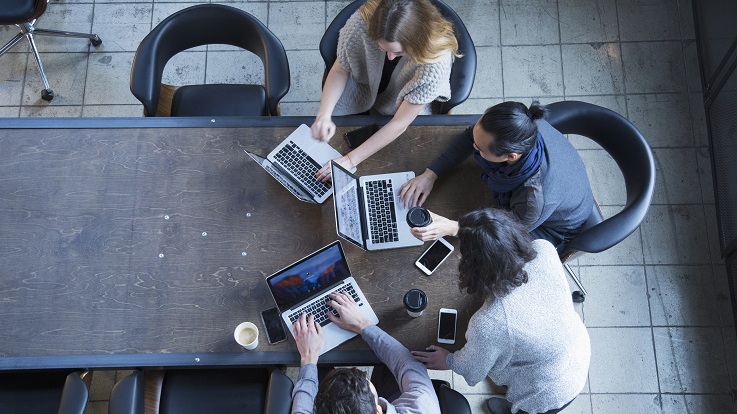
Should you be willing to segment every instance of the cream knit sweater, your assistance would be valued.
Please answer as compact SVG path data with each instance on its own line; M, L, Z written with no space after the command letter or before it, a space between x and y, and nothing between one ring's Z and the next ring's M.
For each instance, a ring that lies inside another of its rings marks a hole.
M377 94L385 58L385 54L368 35L367 23L357 11L348 20L340 32L337 51L337 59L341 66L350 72L347 84L334 110L332 115L347 115L359 113L372 109L383 115L395 115L403 100L416 104L426 105L421 114L430 114L430 103L435 100L446 101L450 98L450 76L452 59L450 51L441 61L430 64L413 64L407 56L402 57L396 67L387 88L378 97Z

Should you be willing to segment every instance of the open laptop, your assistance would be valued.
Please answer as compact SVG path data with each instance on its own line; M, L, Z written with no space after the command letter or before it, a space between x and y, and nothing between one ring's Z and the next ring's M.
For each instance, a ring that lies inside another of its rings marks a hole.
M424 243L412 235L405 217L408 210L399 199L398 192L401 186L415 176L411 171L396 173L375 175L358 178L335 162L331 162L334 200L337 232L339 236L366 250L378 250L422 245Z
M302 124L281 143L264 158L248 151L244 151L255 161L301 201L318 204L324 202L331 194L331 184L318 181L315 177L318 170L327 162L342 155L328 144L312 137L310 129L307 125Z
M303 312L315 316L315 321L321 324L324 334L324 343L321 355L357 335L352 332L344 330L333 323L326 317L326 311L336 312L326 304L328 293L347 291L359 305L368 320L373 324L377 324L379 320L350 272L340 241L336 241L268 277L266 281L284 322L294 337L293 324Z

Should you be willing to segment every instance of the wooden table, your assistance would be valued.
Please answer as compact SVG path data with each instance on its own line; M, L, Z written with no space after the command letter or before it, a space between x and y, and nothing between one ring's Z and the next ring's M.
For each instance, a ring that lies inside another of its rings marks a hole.
M0 369L83 367L92 368L241 365L278 363L299 364L293 339L273 346L266 342L258 312L274 305L263 278L336 239L332 199L318 206L300 202L244 154L245 149L264 156L300 123L310 124L311 118L249 119L131 119L1 120L0 144ZM459 309L459 346L469 318L479 306L457 288L457 253L429 278L412 264L425 248L419 247L367 253L344 241L349 266L381 320L380 326L412 350L435 343L438 308L449 307ZM478 119L474 116L423 117L395 142L359 166L358 175L408 170L420 173L457 133ZM437 183L426 207L449 218L492 203L490 195L479 179L479 168L470 160L453 174ZM360 363L375 361L375 357L358 337L320 358L323 362ZM252 321L260 327L262 338L255 352L244 352L233 340L233 328L242 321ZM411 287L427 291L430 305L421 318L410 318L402 307L402 296ZM341 136L348 129L386 118L355 117L341 120L333 144L342 153L348 151Z

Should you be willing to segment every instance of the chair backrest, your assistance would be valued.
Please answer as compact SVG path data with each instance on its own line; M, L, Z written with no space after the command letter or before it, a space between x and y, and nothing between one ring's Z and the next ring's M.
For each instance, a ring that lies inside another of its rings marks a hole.
M61 414L83 414L86 408L89 392L87 385L80 376L81 372L56 371L54 372L34 372L0 373L0 412L5 413L25 412L34 413L55 412Z
M445 18L449 20L453 25L460 52L463 56L454 60L450 76L451 96L450 100L446 102L435 101L432 107L433 113L446 114L454 107L465 101L471 93L476 73L477 59L475 47L466 27L455 11L443 2L439 0L431 0ZM320 42L319 49L325 64L323 83L337 58L337 47L339 32L344 26L349 17L363 4L366 0L355 0L339 12L328 27Z
M572 101L565 101L547 105L550 113L547 119L550 124L563 134L573 134L585 136L600 145L614 160L622 172L626 190L626 200L624 209L613 216L584 230L573 239L559 249L561 259L576 251L595 253L603 251L617 244L639 227L648 211L654 190L655 182L655 165L651 149L637 128L622 116L608 109L584 102ZM595 215L593 211L590 220L596 221Z
M108 414L144 414L145 410L144 399L144 379L145 375L143 371L138 370L118 381L112 388L108 406Z
M148 114L155 115L160 95L161 79L165 65L175 54L190 48L210 44L226 44L242 48L251 52L260 58L264 65L265 86L270 115L276 115L279 101L289 91L290 79L288 60L282 44L276 36L256 18L243 10L221 4L202 4L190 7L175 13L165 19L152 30L143 40L137 50L132 67L130 83L131 92L142 102Z
M432 380L433 386L439 401L441 414L471 414L472 412L469 403L463 395L457 391L452 389L446 381L440 380Z
M0 25L9 25L25 23L38 18L45 12L48 0L4 0L0 9Z

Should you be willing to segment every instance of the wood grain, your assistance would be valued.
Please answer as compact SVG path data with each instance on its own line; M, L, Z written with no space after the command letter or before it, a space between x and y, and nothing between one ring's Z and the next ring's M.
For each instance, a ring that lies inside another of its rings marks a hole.
M106 355L211 352L241 352L231 334L238 323L249 320L260 326L259 311L274 306L263 278L336 239L332 200L317 207L297 200L244 154L245 149L264 156L295 128L291 127L261 127L257 128L203 128L0 130L0 324L0 356ZM457 288L457 253L429 278L412 265L425 248L419 247L367 253L344 242L349 265L381 320L380 325L412 350L434 343L438 308L451 307L459 309L459 335L478 306ZM409 170L421 173L428 164L464 126L423 126L410 128L401 138L359 166L359 175ZM478 178L480 171L471 160L449 176L438 181L426 206L435 212L452 218L476 208L491 205L491 197ZM410 287L426 290L430 305L421 318L410 318L402 307L402 297ZM259 351L295 351L293 340L272 346L263 341ZM348 128L339 128L333 142L341 153L348 151L340 137ZM353 339L339 349L367 349L361 339Z

